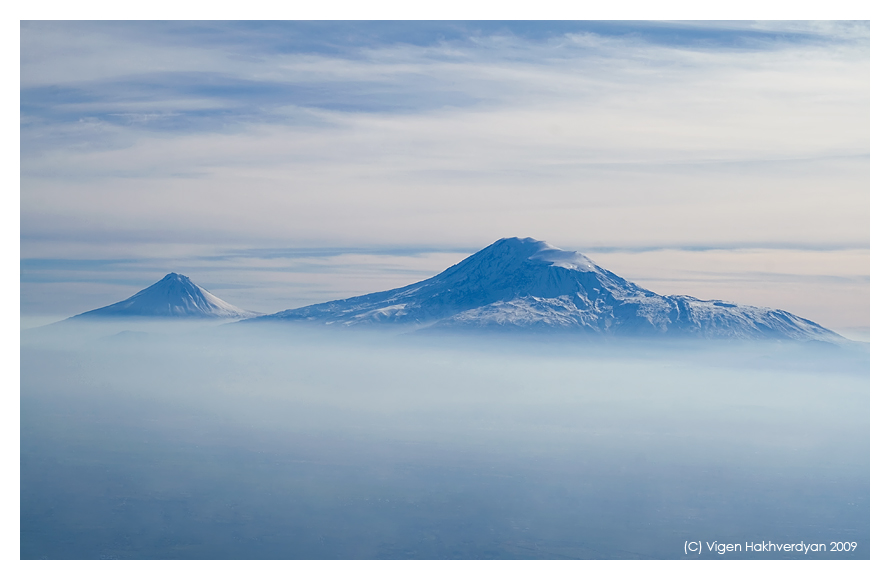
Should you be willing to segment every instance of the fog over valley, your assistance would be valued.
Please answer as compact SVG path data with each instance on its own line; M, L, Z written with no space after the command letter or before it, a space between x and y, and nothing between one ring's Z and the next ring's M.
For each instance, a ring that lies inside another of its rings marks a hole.
M778 342L670 343L527 336L453 334L445 336L320 329L291 324L94 323L22 333L22 557L205 558L676 558L690 534L740 540L767 535L795 540L856 536L860 547L847 557L868 557L869 368L867 346Z

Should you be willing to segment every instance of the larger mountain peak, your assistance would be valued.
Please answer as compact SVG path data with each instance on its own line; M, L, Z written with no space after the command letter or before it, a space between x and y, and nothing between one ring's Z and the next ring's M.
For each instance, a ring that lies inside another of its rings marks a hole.
M514 261L518 264L525 260L534 261L580 271L593 271L597 268L595 263L579 252L562 250L544 241L540 241L530 237L526 238L511 237L499 240L474 255L479 257L496 256L507 262Z
M739 305L717 300L706 301L687 296L663 296L639 286L597 265L583 254L565 250L532 238L502 238L435 276L401 288L284 311L256 319L303 321L343 326L388 324L417 328L444 328L520 330L579 330L604 335L717 337L728 338L771 338L805 340L843 340L840 336L810 321L781 310Z

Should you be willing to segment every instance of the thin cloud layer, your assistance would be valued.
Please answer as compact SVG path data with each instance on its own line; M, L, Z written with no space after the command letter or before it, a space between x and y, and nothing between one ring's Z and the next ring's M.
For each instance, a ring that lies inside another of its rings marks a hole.
M869 240L869 23L728 22L632 23L256 23L24 22L21 36L22 258L88 258L111 247L129 248L118 257L147 253L178 255L180 246L234 248L423 246L429 248L479 248L502 236L534 236L568 247L663 247L668 246L868 248Z

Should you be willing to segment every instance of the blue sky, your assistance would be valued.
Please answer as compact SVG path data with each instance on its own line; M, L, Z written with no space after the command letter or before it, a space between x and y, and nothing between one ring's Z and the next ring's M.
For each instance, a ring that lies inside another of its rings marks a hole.
M60 317L126 297L176 267L239 306L269 311L415 281L503 236L531 236L585 252L606 267L657 290L781 306L830 325L860 327L868 324L869 176L869 24L860 22L633 22L23 22L21 28L21 223L22 313ZM707 286L728 262L731 282ZM799 297L818 288L824 303L807 302ZM835 304L842 295L856 297L846 312Z

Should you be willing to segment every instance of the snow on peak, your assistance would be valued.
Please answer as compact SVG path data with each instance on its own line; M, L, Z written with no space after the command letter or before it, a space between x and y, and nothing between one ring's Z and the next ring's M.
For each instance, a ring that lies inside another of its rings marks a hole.
M90 317L138 316L157 317L224 318L248 318L258 314L235 307L195 284L186 276L171 272L159 281L123 301L78 315Z
M720 301L701 301L690 297L658 295L598 266L583 254L564 250L533 238L501 238L434 277L401 288L283 311L260 319L277 320L300 320L348 326L360 324L400 324L422 327L454 328L458 327L530 329L539 328L576 328L603 335L750 338L773 338L803 340L836 340L838 336L815 323L782 311L742 306Z
M545 247L541 249L530 257L529 260L545 262L558 267L586 272L592 272L596 271L596 264L591 260L579 252L571 251L566 251L548 244L544 243Z
M591 260L579 252L563 250L546 242L529 237L525 238L514 237L501 239L485 249L494 253L505 254L510 254L521 260L526 260L547 263L557 267L586 272L596 271L596 264Z
M170 282L186 284L194 285L191 281L189 277L184 275L179 274L172 272L163 277L160 282Z

